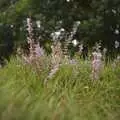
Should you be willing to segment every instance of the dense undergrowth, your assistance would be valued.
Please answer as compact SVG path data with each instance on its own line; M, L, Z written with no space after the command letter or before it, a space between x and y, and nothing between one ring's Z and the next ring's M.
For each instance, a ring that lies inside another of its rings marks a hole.
M66 65L62 65L57 73L51 78L45 86L43 83L44 79L48 76L48 69L43 69L45 70L38 73L36 73L34 69L27 65L23 65L20 60L12 59L4 68L0 69L0 120L119 120L120 118L120 66L113 67L111 63L105 66L100 78L100 80L96 81L92 81L90 76L91 76L91 67L89 61L80 61L76 64Z

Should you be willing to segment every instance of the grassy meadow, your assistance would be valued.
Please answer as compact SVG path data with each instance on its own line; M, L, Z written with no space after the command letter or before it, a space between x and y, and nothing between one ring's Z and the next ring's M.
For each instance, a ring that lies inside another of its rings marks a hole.
M93 81L91 78L91 65L89 61L85 61L81 60L76 64L72 64L68 65L66 64L62 64L58 72L54 75L52 79L49 79L46 85L43 84L45 79L48 75L48 68L41 71L37 71L30 66L23 64L20 60L16 58L12 58L10 62L4 68L0 69L0 120L120 120L120 68L118 65L113 67L112 63L108 63L104 68L102 72L99 80Z

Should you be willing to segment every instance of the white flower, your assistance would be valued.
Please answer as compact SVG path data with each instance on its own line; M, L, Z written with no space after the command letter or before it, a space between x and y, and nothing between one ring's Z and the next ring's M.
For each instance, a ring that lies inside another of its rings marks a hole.
M68 2L70 2L70 0L65 0Z
M63 28L61 28L60 31L63 32L66 30Z
M51 37L55 36L54 35L54 33L51 33Z
M72 42L74 46L77 46L78 44L78 42L75 38Z
M120 56L117 56L117 60L120 60Z
M57 22L60 24L62 24L62 20L61 20Z
M119 34L119 30L117 28L115 31L115 34Z
M104 48L103 51L104 56L105 55L107 51L107 48Z
M15 27L13 26L15 25L11 25L11 28Z
M118 12L114 9L112 9L112 12L115 14Z
M37 20L39 21L36 21L37 27L40 28L41 26L41 21Z
M76 24L79 25L82 23L79 21L77 21Z
M58 32L55 32L55 35L58 36L61 34L59 30Z
M79 45L79 52L82 52L83 48L83 44Z
M120 45L120 44L116 39L115 44L115 48L117 49Z
M30 18L27 18L27 23L30 23Z
M61 35L61 31L57 31L52 33L51 32L51 36L54 41L57 40L58 40L59 36Z

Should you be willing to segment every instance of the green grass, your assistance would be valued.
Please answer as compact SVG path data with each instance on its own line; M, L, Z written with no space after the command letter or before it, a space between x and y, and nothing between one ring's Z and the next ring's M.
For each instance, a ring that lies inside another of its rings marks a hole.
M119 120L120 118L120 67L113 68L111 64L105 67L103 72L99 80L94 82L90 79L91 71L90 67L90 63L85 61L81 61L76 65L63 65L60 69L51 80L48 81L47 85L43 85L44 80L48 74L47 70L37 73L30 66L24 65L18 60L12 59L8 65L4 67L4 68L0 70L0 120Z

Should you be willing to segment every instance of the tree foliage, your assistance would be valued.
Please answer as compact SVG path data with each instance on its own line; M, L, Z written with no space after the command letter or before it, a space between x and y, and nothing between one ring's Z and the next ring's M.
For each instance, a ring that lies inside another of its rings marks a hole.
M115 40L116 40L120 41L119 37L120 35L115 33L115 30L120 30L120 26L119 28L120 22L120 4L119 0L100 0L102 1L94 0L69 0L71 1L63 0L10 0L14 2L12 2L5 0L1 0L0 4L1 8L0 21L1 23L10 24L14 24L16 29L15 30L18 36L20 36L23 31L20 31L19 28L22 27L24 28L24 22L27 17L31 16L36 20L40 20L42 25L42 31L43 29L42 35L44 35L44 37L43 38L47 40L51 38L50 37L51 32L58 30L59 28L63 28L68 32L70 32L72 28L75 21L80 21L81 23L77 32L75 36L74 36L78 41L82 41L89 45L89 46L93 46L96 42L101 41L104 47L105 47L109 48L109 52L114 51L114 44ZM17 37L16 41L17 39L20 37ZM3 6L6 5L6 7Z

